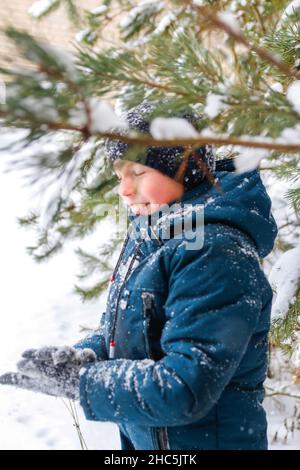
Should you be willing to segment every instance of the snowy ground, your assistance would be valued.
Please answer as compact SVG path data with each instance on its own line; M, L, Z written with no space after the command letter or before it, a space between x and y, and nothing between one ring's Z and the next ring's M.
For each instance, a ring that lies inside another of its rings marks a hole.
M0 300L1 321L0 342L0 373L10 370L15 370L15 364L24 349L50 344L55 345L73 344L81 337L80 326L95 326L105 303L104 295L97 303L85 305L71 292L78 266L71 246L66 249L63 254L44 264L36 265L25 252L25 247L33 241L33 235L17 227L16 216L26 215L29 206L29 191L21 186L21 180L17 174L3 174L4 161L1 155L0 166L0 185L1 219L2 230L0 248L1 265L0 270L1 293ZM0 387L0 450L15 449L80 449L79 441L71 418L62 400L6 387ZM276 397L266 399L269 421L270 449L300 449L300 431L293 428L299 408L295 408L295 401L288 397ZM120 444L116 426L109 423L95 423L86 421L78 404L77 409L82 432L89 449L118 449ZM269 382L268 386L274 388L285 387L286 374L282 383ZM293 392L299 394L299 384Z

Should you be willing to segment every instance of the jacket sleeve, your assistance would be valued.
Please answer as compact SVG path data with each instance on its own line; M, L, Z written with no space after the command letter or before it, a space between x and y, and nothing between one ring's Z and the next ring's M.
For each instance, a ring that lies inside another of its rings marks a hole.
M98 328L84 338L79 341L72 346L76 349L80 349L89 348L94 351L96 355L98 360L107 360L108 358L103 329L104 326L105 312L101 316L100 324Z
M186 250L183 244L178 247L170 261L169 294L165 307L166 321L160 342L165 355L160 361L119 359L97 363L82 370L80 386L80 401L87 419L120 423L133 422L140 425L157 426L170 426L183 425L197 421L206 415L217 401L234 374L246 350L249 341L255 330L262 308L261 291L258 276L258 258L227 236L220 234L207 241L201 250Z

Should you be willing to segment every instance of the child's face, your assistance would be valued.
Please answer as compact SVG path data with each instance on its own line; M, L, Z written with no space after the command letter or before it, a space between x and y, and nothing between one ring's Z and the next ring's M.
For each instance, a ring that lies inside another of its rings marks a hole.
M144 215L151 214L156 211L162 206L182 196L184 192L184 188L182 184L178 182L158 171L142 164L130 161L122 160L116 160L114 163L114 169L120 180L120 183L118 191L126 205L129 205L134 214L139 215Z

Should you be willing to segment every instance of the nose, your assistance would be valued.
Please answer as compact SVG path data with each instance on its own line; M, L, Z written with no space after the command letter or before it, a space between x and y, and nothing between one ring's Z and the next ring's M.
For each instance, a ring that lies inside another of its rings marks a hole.
M123 177L119 185L118 192L121 197L128 197L134 195L135 191L134 185L133 182L130 177Z

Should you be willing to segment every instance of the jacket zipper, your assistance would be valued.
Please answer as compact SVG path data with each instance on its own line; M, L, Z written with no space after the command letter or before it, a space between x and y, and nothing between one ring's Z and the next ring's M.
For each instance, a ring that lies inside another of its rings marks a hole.
M114 270L110 280L112 282L114 282L115 278L115 276L119 267L122 257L128 242L130 235L130 231L128 231L119 256Z
M154 359L153 354L150 343L148 333L150 325L151 315L154 308L153 305L153 295L147 292L143 292L142 295L144 316L145 320L145 335L146 351L150 359ZM166 427L151 427L150 429L154 450L170 450L168 436Z
M116 303L116 306L113 318L111 331L111 335L109 343L109 359L115 359L115 334L118 315L118 309L119 303L123 288L127 280L131 270L133 264L136 258L136 256L140 246L144 241L140 241L136 246L129 265L125 275L122 283L120 287ZM126 246L129 238L129 233L124 243L124 245L118 260L117 265L114 271L112 282L114 281L114 276L117 272L117 268L119 265Z
M114 270L110 280L111 283L115 281L115 277L124 253L126 247L129 239L130 233L129 229L127 234L120 253ZM114 338L111 338L109 342L109 348L108 355L109 359L114 358L115 348Z

